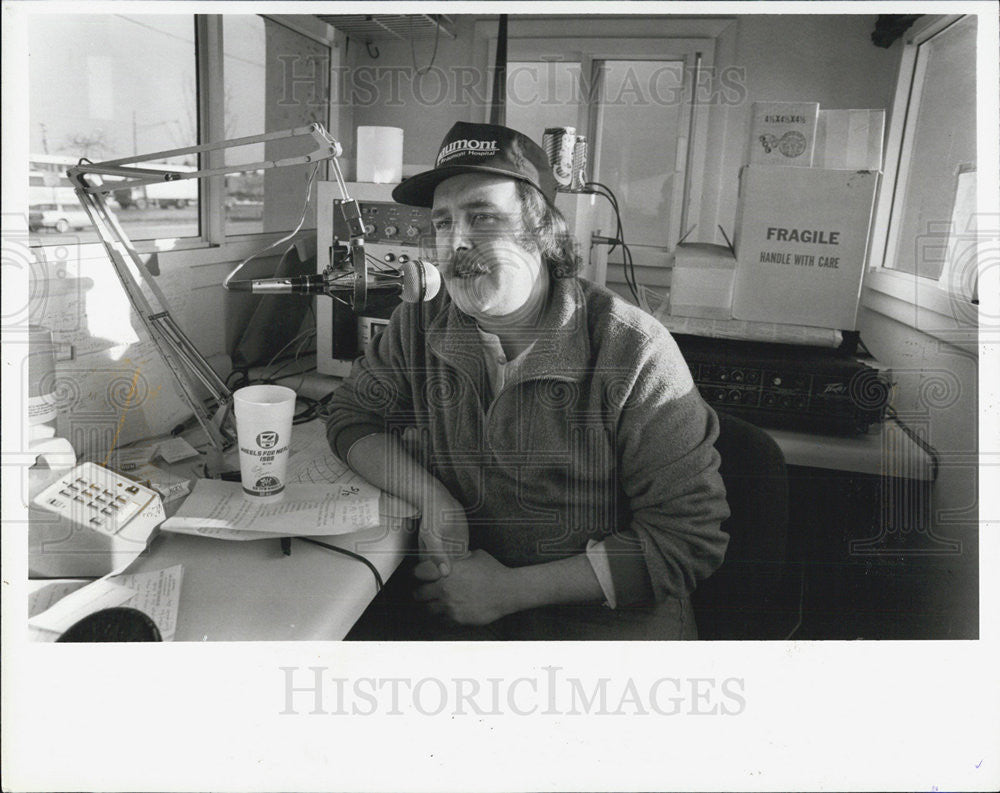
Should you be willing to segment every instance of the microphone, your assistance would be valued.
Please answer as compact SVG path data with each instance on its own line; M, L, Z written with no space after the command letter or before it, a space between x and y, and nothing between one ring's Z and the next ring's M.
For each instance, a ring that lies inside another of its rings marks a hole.
M433 264L419 260L411 260L402 265L401 271L397 273L361 272L338 272L289 277L253 279L229 282L229 290L265 294L299 294L330 295L339 294L364 295L368 292L398 292L404 302L413 303L429 301L437 295L441 286L441 273Z
M402 265L402 286L401 297L404 302L413 303L426 302L436 297L441 287L441 274L437 267L431 263L418 260L411 260Z

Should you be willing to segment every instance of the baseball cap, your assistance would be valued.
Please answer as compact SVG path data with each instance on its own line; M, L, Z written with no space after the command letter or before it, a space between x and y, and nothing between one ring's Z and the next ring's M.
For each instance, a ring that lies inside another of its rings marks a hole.
M557 185L545 151L526 135L504 126L463 122L456 122L445 137L438 152L434 168L406 179L393 190L392 199L404 205L432 207L434 190L441 181L456 175L466 173L479 173L501 175L527 182L540 190L549 203L553 203Z

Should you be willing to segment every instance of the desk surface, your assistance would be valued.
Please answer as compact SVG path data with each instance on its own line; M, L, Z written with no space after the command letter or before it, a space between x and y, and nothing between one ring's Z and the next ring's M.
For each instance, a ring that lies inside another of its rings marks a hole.
M931 456L908 436L897 424L889 420L871 427L868 433L849 436L830 436L771 429L765 429L777 442L789 465L844 471L877 476L888 476L927 481L934 480L934 466Z
M147 572L180 564L184 568L175 641L338 640L345 636L376 594L373 572L362 562L309 543L293 540L291 556L283 556L278 540L226 541L188 535L161 533L127 572ZM766 430L776 439L790 465L932 481L933 469L931 457L892 422L874 426L869 434L844 437ZM390 518L383 526L361 533L323 538L328 543L365 555L386 581L402 561L414 522ZM332 378L321 377L315 388L330 390Z
M146 553L130 566L128 573L158 570L178 564L184 565L175 641L292 640L342 640L376 594L375 576L362 562L294 538L291 543L291 556L283 556L277 539L233 542L188 535L160 533ZM408 537L407 522L395 519L391 525L356 534L317 538L366 556L386 581L402 560Z
M279 539L232 541L160 531L143 554L128 567L127 573L151 572L182 564L183 570L175 641L342 640L376 594L375 576L363 562L310 543L293 538L289 557L282 554ZM382 525L368 531L314 538L365 556L386 582L401 562L415 526L414 520L386 516L383 508ZM185 477L197 477L203 457L161 467ZM60 472L39 471L32 487L36 493ZM236 468L235 451L226 457L225 469ZM166 506L167 515L174 513L181 502L176 500ZM290 534L295 534L294 526L285 526Z

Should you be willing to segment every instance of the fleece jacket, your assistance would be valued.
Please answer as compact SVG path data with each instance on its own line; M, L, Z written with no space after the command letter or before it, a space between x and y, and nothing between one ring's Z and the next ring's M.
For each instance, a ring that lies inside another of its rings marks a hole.
M539 564L584 552L589 539L605 543L618 606L684 598L721 564L729 537L719 526L729 514L715 446L719 418L700 396L674 340L659 322L604 288L578 278L552 279L547 303L529 337L538 339L510 381L492 396L476 322L459 310L444 292L428 303L399 305L385 330L374 338L330 400L327 430L331 446L342 460L355 440L374 432L415 432L425 452L422 462L466 509L471 547L484 549L507 566Z

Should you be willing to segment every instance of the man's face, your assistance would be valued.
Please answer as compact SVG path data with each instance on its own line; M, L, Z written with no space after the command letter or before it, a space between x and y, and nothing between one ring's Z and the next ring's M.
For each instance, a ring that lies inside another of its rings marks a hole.
M476 319L515 317L521 309L534 306L545 282L540 253L525 247L519 240L522 231L521 208L514 180L498 176L479 174L462 174L443 181L435 190L432 214L435 236L437 261L449 293L459 309Z

